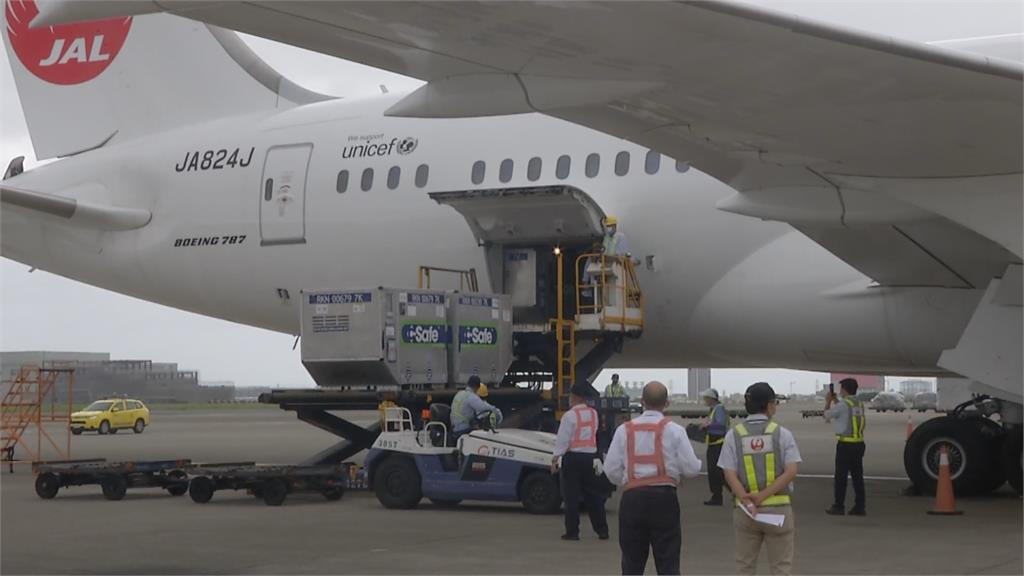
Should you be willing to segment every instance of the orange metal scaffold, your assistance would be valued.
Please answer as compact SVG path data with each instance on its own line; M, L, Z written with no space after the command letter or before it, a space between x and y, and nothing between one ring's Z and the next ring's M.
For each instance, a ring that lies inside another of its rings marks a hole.
M9 463L11 473L15 462L29 462L43 460L44 440L56 453L56 459L71 459L71 434L69 426L72 409L74 370L69 368L42 367L31 365L21 367L0 403L0 412L2 419L0 438L2 459ZM43 423L62 422L65 439L62 447ZM57 382L63 379L66 384L66 406L61 403L59 412L54 393ZM20 445L27 457L15 460L15 449ZM36 438L34 443L25 435L30 429L34 429ZM48 412L44 410L46 399L50 400Z

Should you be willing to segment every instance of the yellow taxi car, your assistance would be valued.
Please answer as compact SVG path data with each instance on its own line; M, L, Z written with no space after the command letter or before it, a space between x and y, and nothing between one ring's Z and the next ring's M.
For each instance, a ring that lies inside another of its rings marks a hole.
M85 431L96 431L100 434L116 433L120 429L131 429L136 433L142 433L150 423L150 410L140 401L136 400L116 398L96 401L80 411L72 413L69 427L73 434L78 435Z

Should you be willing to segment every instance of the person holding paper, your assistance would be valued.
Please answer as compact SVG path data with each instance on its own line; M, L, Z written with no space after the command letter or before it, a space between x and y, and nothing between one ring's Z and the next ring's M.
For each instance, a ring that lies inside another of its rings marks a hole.
M790 494L801 457L792 433L773 420L776 409L776 394L770 385L759 381L746 389L745 398L747 420L727 431L718 463L735 497L736 508L733 514L736 569L737 574L755 574L757 560L762 544L766 544L771 575L789 575L791 570L794 547L795 522L791 505Z

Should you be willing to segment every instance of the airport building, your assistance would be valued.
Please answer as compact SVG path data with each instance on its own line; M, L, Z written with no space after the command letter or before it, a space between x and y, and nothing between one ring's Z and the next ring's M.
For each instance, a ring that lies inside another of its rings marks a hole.
M909 379L899 382L899 392L903 394L906 398L910 399L918 393L933 392L933 387L931 382L927 380L915 379Z
M690 400L697 399L701 392L711 387L711 370L708 368L689 368L687 371L687 395Z
M151 403L193 403L230 402L235 400L235 389L232 383L218 383L208 386L200 385L198 372L179 370L177 364L156 362L149 360L111 360L108 353L55 352L51 351L0 352L0 394L6 393L10 382L17 374L22 365L33 365L74 369L74 382L72 390L72 401L78 404L113 396L125 396ZM55 387L54 395L50 400L61 403L66 400L67 388L62 382Z

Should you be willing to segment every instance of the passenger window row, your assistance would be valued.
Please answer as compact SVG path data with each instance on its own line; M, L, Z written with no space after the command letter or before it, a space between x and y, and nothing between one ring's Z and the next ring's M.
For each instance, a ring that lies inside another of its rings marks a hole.
M626 151L622 151L615 155L613 168L616 175L623 176L629 174L631 160L630 153ZM596 153L591 153L586 156L584 163L584 174L589 178L595 178L600 174L601 156ZM555 171L555 177L561 180L567 179L570 175L572 161L570 155L563 155L556 158ZM655 174L660 170L661 162L661 154L652 150L645 153L644 170L649 175ZM526 175L528 181L534 182L540 179L543 165L543 160L539 157L533 157L528 161ZM512 159L505 159L499 164L498 177L499 183L507 183L512 180L514 169L514 163ZM473 184L478 185L483 183L486 175L486 162L478 159L471 167L470 179ZM677 172L683 173L689 169L689 164L684 162L676 161L675 165Z
M401 182L402 170L400 166L393 166L387 171L386 180L386 185L388 189L393 190L397 189ZM359 182L359 188L363 191L368 191L373 189L375 173L374 168L366 168L361 172ZM414 183L417 188L424 188L427 184L429 176L429 166L426 164L422 164L417 167L414 177ZM350 173L348 169L344 169L338 173L336 183L336 193L345 193L349 187Z
M625 176L630 172L631 157L629 151L620 151L614 158L613 171L618 176ZM584 175L589 178L595 178L600 174L601 158L596 152L586 155L584 163ZM570 176L572 163L570 155L563 155L556 158L555 175L559 180L565 180ZM646 153L644 163L644 172L654 176L661 168L661 154L653 150ZM508 183L512 180L514 171L514 160L505 158L498 166L498 180L502 183ZM539 180L541 176L543 161L540 157L533 157L528 161L526 176L531 183ZM470 178L472 183L476 185L482 184L485 178L487 165L485 161L479 160L472 164ZM389 190L396 190L401 183L402 169L398 166L392 166L387 172L385 184ZM359 188L363 191L369 191L374 187L375 168L366 168L360 173ZM426 188L429 176L429 165L422 164L417 167L414 177L414 183L417 188ZM350 173L347 168L338 173L336 183L336 192L345 193L349 188ZM689 163L676 161L675 166L677 172L683 173L689 170Z

